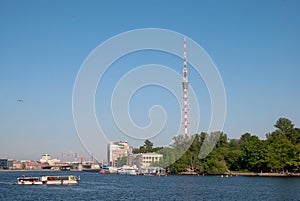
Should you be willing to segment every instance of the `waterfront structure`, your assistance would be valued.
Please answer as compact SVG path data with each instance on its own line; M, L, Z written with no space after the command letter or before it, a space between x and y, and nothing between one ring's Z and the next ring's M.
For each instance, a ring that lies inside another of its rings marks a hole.
M138 175L138 170L136 166L127 166L126 165L122 166L122 167L118 169L118 174L128 175L132 175L134 176Z
M0 159L0 169L11 169L13 166L13 161L9 159Z
M129 166L134 166L135 165L134 162L134 155L137 155L135 154L130 153L129 155L128 153L126 164Z
M43 156L42 154L42 158L40 160L41 163L47 163L51 158L52 157L48 154L44 154Z
M53 165L61 163L62 162L58 159L50 159L52 160L48 160L48 164L51 165ZM64 162L63 164L65 164Z
M51 159L51 156L48 154L44 154L40 160L41 163L48 163L50 165L54 165L61 162L59 159Z
M107 145L107 157L108 165L112 166L114 167L119 165L115 163L117 162L118 158L120 158L129 154L129 149L128 142L126 141L120 141L116 142L111 142L108 144Z
M134 163L138 168L142 168L151 166L151 164L160 162L162 160L163 156L162 154L154 153L141 153L137 154L134 154Z
M13 163L13 168L14 170L25 169L25 164L20 161L14 160Z
M144 175L166 175L166 172L164 168L160 167L143 167L139 169L139 174Z
M41 170L42 169L41 164L42 163L38 163L34 161L26 161L24 164L25 169L30 170Z
M188 73L187 69L186 52L186 40L184 37L184 59L183 76L183 80L182 84L183 88L183 117L184 133L184 137L187 138L188 138L188 119Z

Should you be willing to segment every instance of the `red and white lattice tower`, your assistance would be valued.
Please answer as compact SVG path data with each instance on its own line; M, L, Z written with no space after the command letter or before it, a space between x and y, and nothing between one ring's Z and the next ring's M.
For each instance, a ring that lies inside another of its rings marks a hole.
M187 69L186 54L186 40L184 37L184 59L183 76L183 80L182 84L183 88L183 117L184 133L184 137L187 138L189 137L188 132L188 98L188 73Z

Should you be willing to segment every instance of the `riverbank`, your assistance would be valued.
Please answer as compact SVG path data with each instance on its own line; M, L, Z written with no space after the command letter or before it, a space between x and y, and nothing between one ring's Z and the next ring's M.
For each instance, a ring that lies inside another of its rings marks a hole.
M230 173L226 173L223 175L236 176L249 176L266 177L300 177L300 173L288 173L290 172L286 173L261 173L245 172L232 172Z
M176 174L179 175L190 175L207 176L216 176L216 175L229 177L230 176L241 176L258 177L300 177L300 173L292 173L288 172L282 173L264 173L246 172L229 172L222 174L211 174L213 175L207 174L198 174L195 172L180 172Z
M225 175L232 176L240 176L257 177L300 177L300 173L289 173L291 172L285 173L263 173L245 172L227 172L229 173L219 174L219 176ZM57 170L44 169L40 170L21 170L23 169L14 170L8 169L10 170L4 169L0 169L0 172L42 172L57 172ZM201 174L200 175L195 172L180 172L176 174L173 175L189 175L208 176L215 176L217 175ZM73 171L77 171L81 172L78 170L70 170ZM84 170L82 171L89 172L88 170ZM96 171L91 171L94 172L98 172L98 170Z

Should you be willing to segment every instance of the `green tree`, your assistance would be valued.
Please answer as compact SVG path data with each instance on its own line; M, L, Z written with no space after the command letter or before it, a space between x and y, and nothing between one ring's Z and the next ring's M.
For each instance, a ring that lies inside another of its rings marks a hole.
M300 129L299 128L295 128L295 140L296 144L300 143Z
M228 172L228 169L225 161L223 156L220 152L220 149L214 149L205 159L203 163L204 172L208 173L209 174L223 174L226 172Z
M192 170L196 169L194 168L200 169L200 163L201 163L199 158L199 154L202 142L201 143L201 138L199 134L195 134L193 137L193 141L189 149L190 153L190 165Z
M235 171L244 170L256 172L279 172L283 171L296 172L300 172L300 128L294 128L293 124L289 119L283 118L279 118L275 125L276 130L265 135L267 140L260 140L257 136L253 136L249 133L245 133L238 139L233 139L229 140L226 134L222 132L213 132L209 134L203 132L192 136L192 138L187 139L182 135L174 136L172 144L168 147L160 148L153 148L153 143L147 139L144 145L137 149L139 153L151 150L163 154L163 159L158 165L167 168L169 167L172 172L176 173L190 169L202 172L203 171L209 174L222 174L228 171Z
M226 134L222 132L217 132L216 133L212 133L212 134L216 134L217 133L217 134L219 137L217 142L216 147L226 147L228 144L228 138Z
M289 119L285 118L279 118L274 126L278 129L278 131L282 133L282 135L283 135L294 144L296 144L297 138L297 134L294 128L294 124Z
M182 135L178 135L174 137L173 136L173 141L170 147L166 147L158 152L159 153L163 154L163 158L161 162L160 161L159 165L166 168L170 168L173 173L175 173L185 171L188 169L193 169L194 167L198 162L199 136L195 135L190 138L186 138Z
M279 130L276 130L271 133L267 133L266 136L267 140L271 143L274 143L279 142L285 139L287 139L285 135Z
M282 139L281 141L277 141L269 144L268 147L267 153L268 155L268 166L271 170L272 171L278 172L279 171L284 171L289 169L289 163L290 165L293 160L293 156L294 146L288 139Z
M126 165L127 163L127 158L129 157L125 156L122 156L121 160L120 158L120 167Z
M242 152L240 144L240 141L235 139L231 139L228 145L228 148L224 149L224 158L226 162L227 167L232 171L237 171L241 170L241 164Z
M149 140L145 140L144 145L139 147L140 148L135 148L133 151L134 154L141 153L153 152L153 143ZM158 150L160 149L156 149L156 151Z
M201 132L199 137L201 138L199 139L201 144L201 146L206 138L207 138L208 134L205 132Z
M152 152L153 147L153 143L149 140L147 140L149 139L145 140L144 145L146 152Z
M251 171L258 172L262 171L266 171L267 167L266 157L266 144L265 142L260 140L257 136L251 136L250 141L247 142L244 146L244 148L242 154L241 166L243 169L247 169Z
M290 131L294 129L294 124L289 119L285 118L279 118L274 126L279 130L285 135L287 135L291 132Z
M158 152L164 148L162 147L153 147L152 150L152 152Z
M300 167L300 142L299 144L295 145L293 151L291 159L287 162L287 166L289 171L294 172L295 172L299 171Z
M251 134L250 133L247 133L243 134L240 138L239 142L240 142L241 149L244 149L247 144L248 144L251 139Z

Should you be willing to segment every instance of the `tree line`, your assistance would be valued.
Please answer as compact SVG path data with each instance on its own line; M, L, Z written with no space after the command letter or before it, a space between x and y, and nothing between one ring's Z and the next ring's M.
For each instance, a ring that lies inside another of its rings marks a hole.
M256 136L249 133L244 134L238 139L230 139L229 141L227 134L220 132L214 132L209 134L204 132L192 136L192 141L188 142L185 141L182 135L175 136L173 139L173 143L168 147L163 147L153 148L153 144L148 140L141 148L134 151L138 153L141 151L155 151L164 155L164 159L159 164L152 164L168 168L174 173L186 171L194 171L199 173L214 174L221 174L232 171L253 172L300 172L300 129L294 127L294 124L288 118L279 118L274 126L275 130L272 132L266 134L266 139L260 139ZM212 150L206 157L202 158L199 155L202 146L207 139L213 140L215 145ZM181 151L185 148L184 152Z

